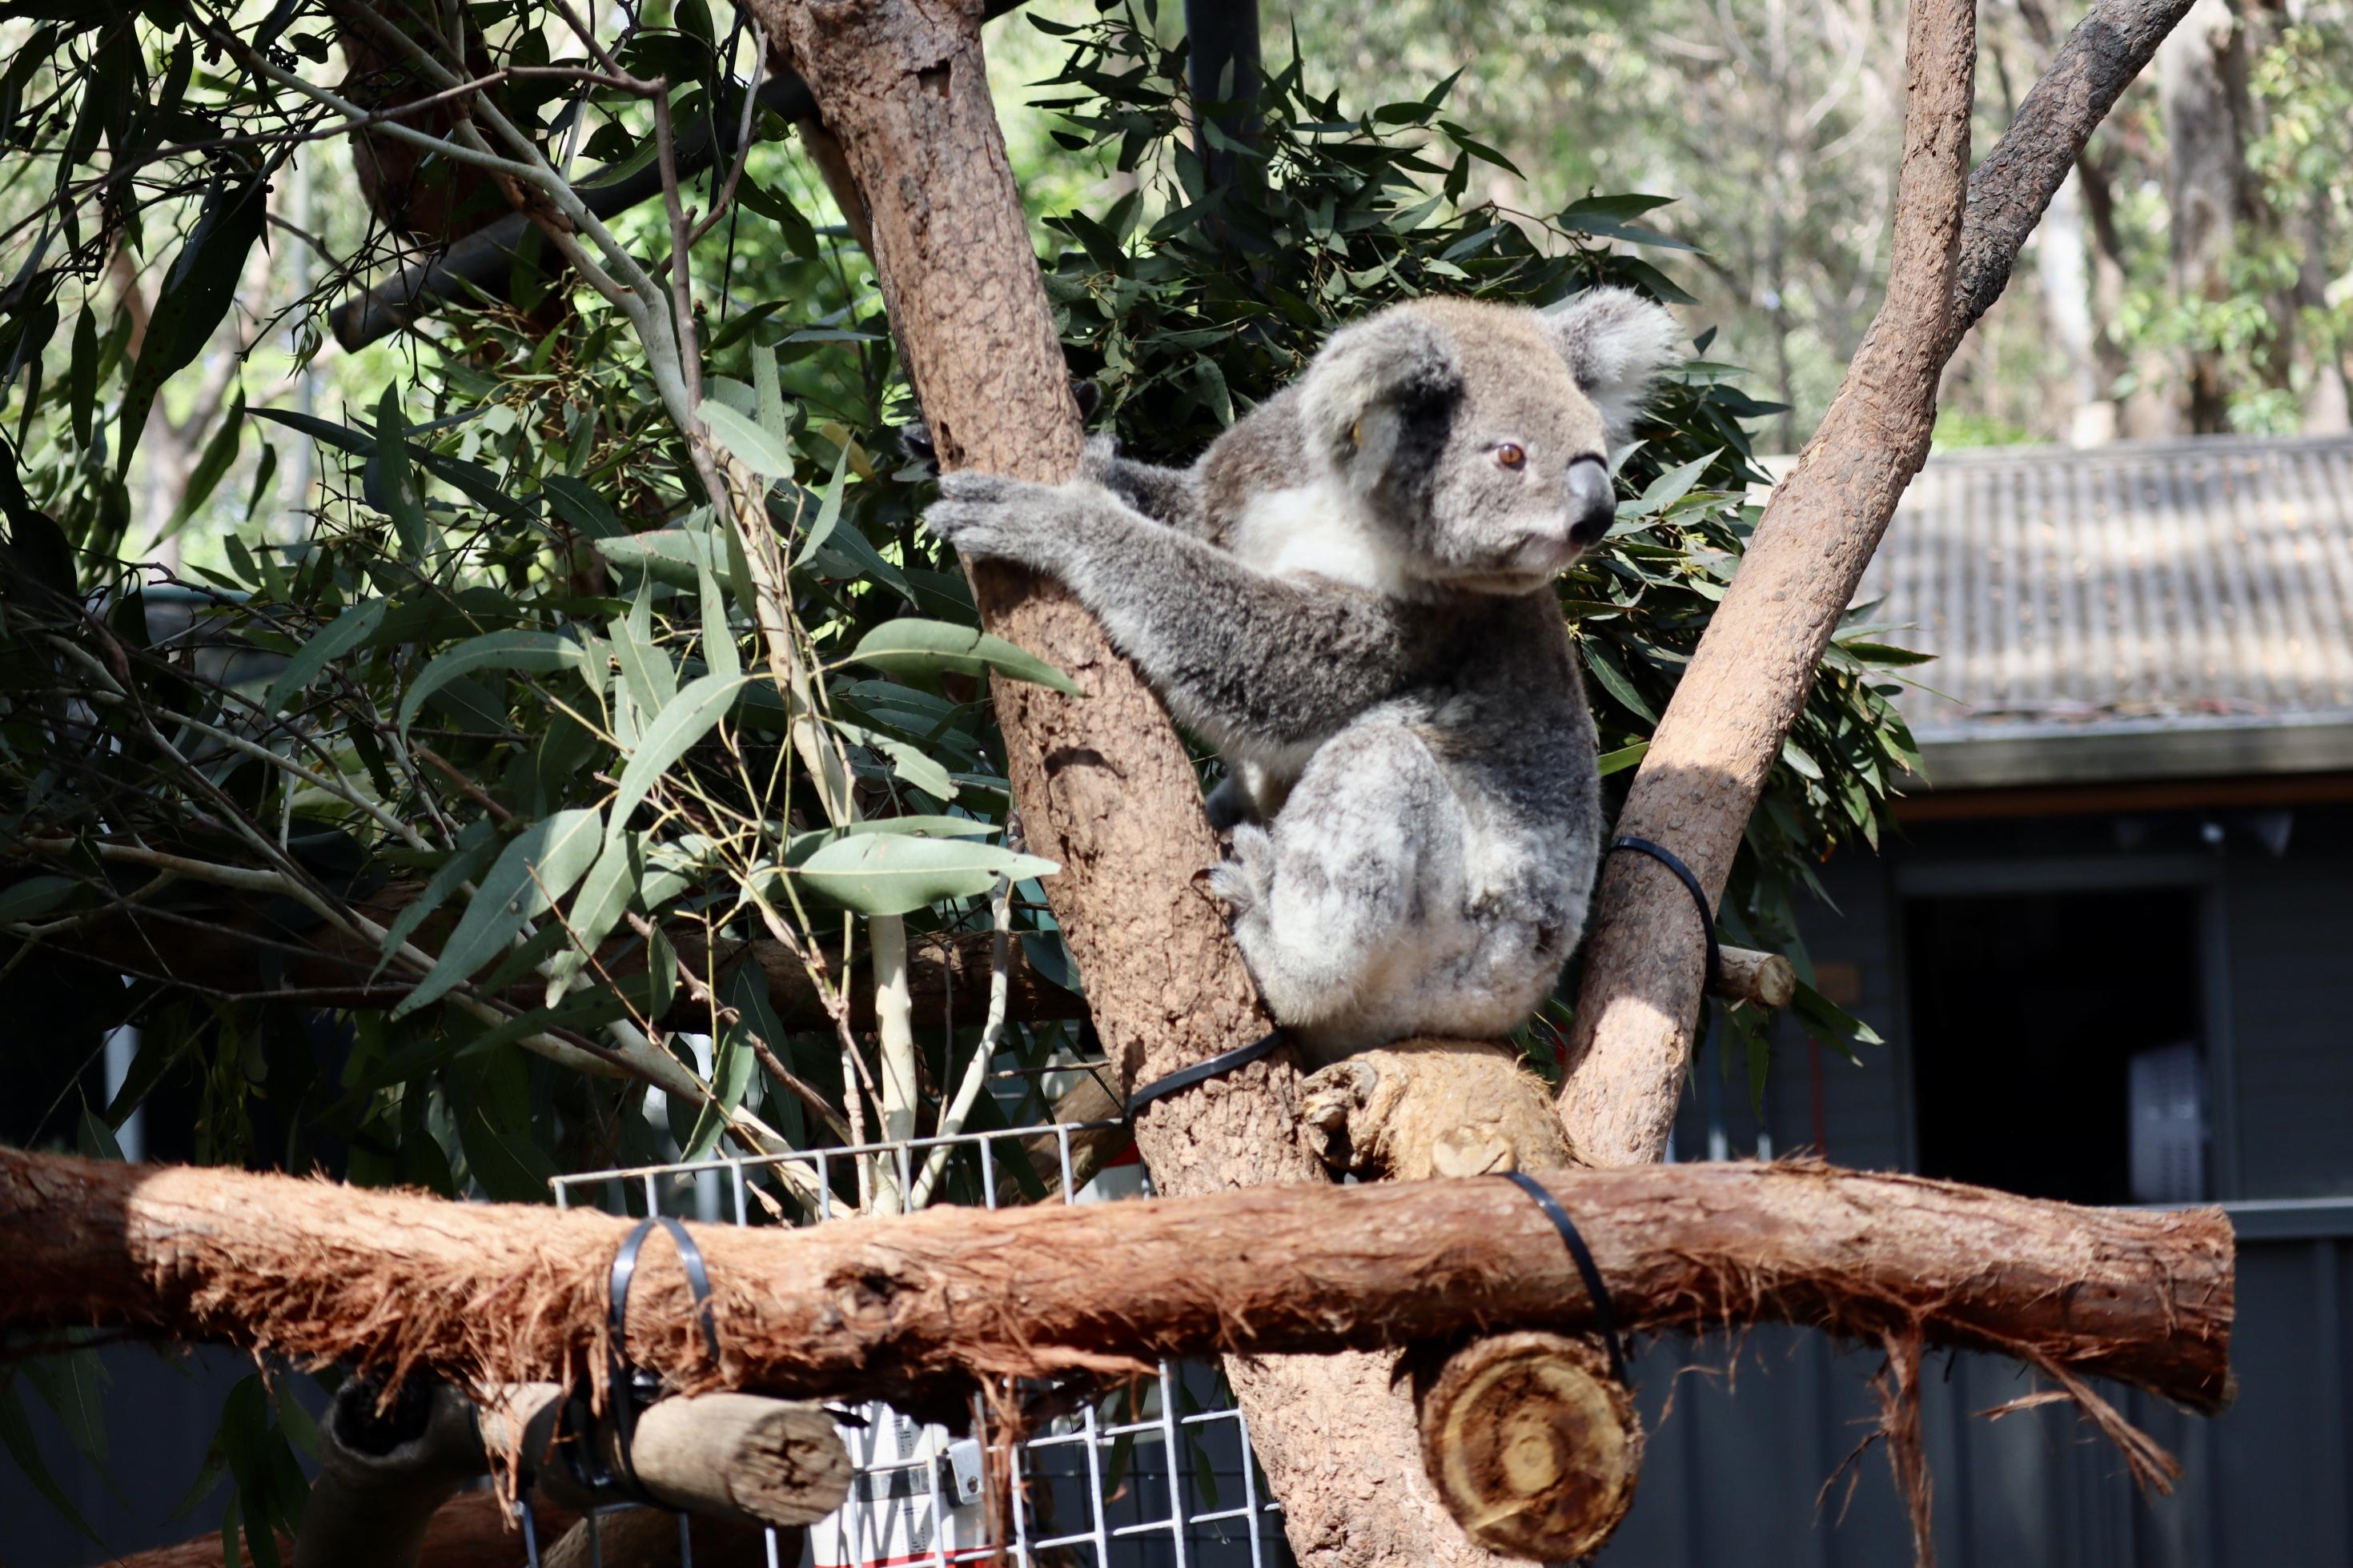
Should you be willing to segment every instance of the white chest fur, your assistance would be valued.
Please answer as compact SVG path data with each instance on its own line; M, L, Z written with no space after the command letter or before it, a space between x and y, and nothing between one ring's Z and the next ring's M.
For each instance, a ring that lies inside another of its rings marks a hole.
M1233 553L1250 567L1275 576L1313 575L1379 594L1404 595L1412 584L1401 555L1380 539L1375 521L1365 514L1360 502L1340 482L1325 479L1259 496L1242 512L1229 542Z

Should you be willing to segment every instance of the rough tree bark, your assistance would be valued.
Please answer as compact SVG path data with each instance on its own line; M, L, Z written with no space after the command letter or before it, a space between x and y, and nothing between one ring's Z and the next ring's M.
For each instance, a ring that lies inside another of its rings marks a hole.
M1680 684L1633 784L1617 828L1668 845L1719 898L1743 831L1788 730L1810 689L1817 662L1929 442L1938 376L1964 332L2000 294L2024 241L2094 128L2191 0L2099 0L2022 103L2013 126L1964 186L1974 46L1972 7L1961 0L1912 0L1905 142L1887 300L1796 470L1777 489L1744 563ZM1611 856L1588 930L1577 1026L1558 1109L1580 1155L1599 1164L1658 1159L1674 1112L1702 984L1702 930L1683 887L1651 860Z
M987 84L976 11L946 0L753 0L781 59L807 81L862 196L885 304L941 462L1051 482L1069 477L1079 458L1082 429ZM997 680L994 696L1030 850L1062 865L1046 891L1086 982L1090 1012L1124 1089L1256 1038L1271 1026L1217 910L1193 882L1218 857L1190 760L1158 701L1060 587L998 564L972 573L984 625L1063 668L1088 695L1079 701L1034 686ZM1310 1363L1231 1360L1228 1368L1300 1560L1310 1568L1365 1568L1382 1562L1473 1566L1495 1561L1466 1542L1422 1478L1411 1409L1386 1356L1360 1356ZM1282 1056L1150 1108L1135 1135L1161 1194L1327 1179L1293 1137L1299 1095L1296 1066Z
M1471 1179L1357 1185L1296 1184L1136 1204L942 1211L809 1228L699 1226L722 1358L712 1365L684 1274L666 1237L649 1240L631 1292L625 1353L689 1394L723 1386L790 1397L965 1395L976 1377L1139 1373L1155 1357L1371 1349L1439 1341L1467 1328L1588 1330L1592 1306L1549 1221L1513 1183ZM2234 1237L2223 1212L2090 1209L1922 1178L1788 1162L1552 1172L1536 1178L1576 1217L1629 1332L1779 1321L2000 1351L2073 1387L2090 1375L2119 1379L2208 1412L2228 1402ZM602 1375L610 1258L633 1222L591 1211L472 1204L224 1169L156 1167L0 1150L0 1254L11 1261L0 1329L43 1330L93 1324L153 1331L389 1375L428 1370L461 1388L564 1380L581 1364Z

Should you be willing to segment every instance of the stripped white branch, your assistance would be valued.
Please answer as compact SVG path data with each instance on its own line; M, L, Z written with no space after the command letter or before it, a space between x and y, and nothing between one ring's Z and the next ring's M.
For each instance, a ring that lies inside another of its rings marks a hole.
M1009 984L1010 879L1000 876L992 893L993 939L989 1000L981 1037L952 1101L943 1113L936 1131L944 1140L961 1132L986 1081L988 1068L997 1049L1007 1017ZM944 1171L952 1145L943 1142L933 1148L909 1202L911 1210L927 1206Z

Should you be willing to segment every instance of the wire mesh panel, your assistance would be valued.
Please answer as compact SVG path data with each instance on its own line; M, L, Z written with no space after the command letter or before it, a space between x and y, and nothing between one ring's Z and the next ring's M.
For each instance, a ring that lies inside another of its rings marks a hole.
M1162 1363L1155 1376L1034 1422L1010 1452L1009 1509L1002 1529L1006 1560L1026 1568L1273 1568L1292 1562L1250 1447L1245 1423L1213 1365ZM595 1206L620 1215L743 1225L820 1224L853 1214L894 1214L938 1202L988 1208L1043 1201L1069 1204L1140 1197L1145 1187L1140 1165L1119 1166L1082 1185L1075 1180L1074 1140L1108 1128L1093 1122L853 1145L772 1157L727 1158L585 1173L552 1180L557 1207ZM797 1556L788 1538L767 1532L770 1568L935 1568L992 1559L983 1415L977 1399L967 1434L918 1422L880 1402L847 1413L839 1429L857 1471L844 1506L808 1530ZM534 1568L541 1545L527 1508L522 1520ZM596 1531L610 1509L591 1516L590 1558L602 1568ZM681 1562L691 1565L693 1546L681 1528Z

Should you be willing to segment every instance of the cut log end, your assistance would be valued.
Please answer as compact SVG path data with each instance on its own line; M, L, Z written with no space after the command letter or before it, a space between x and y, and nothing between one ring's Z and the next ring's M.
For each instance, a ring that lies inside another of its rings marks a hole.
M1524 1331L1474 1341L1449 1357L1419 1394L1420 1434L1427 1473L1456 1521L1480 1546L1503 1554L1551 1563L1578 1559L1599 1551L1631 1506L1643 1441L1630 1391L1609 1375L1606 1358L1590 1343L1551 1333Z
M1778 1008L1788 1005L1796 994L1797 974L1792 962L1781 954L1728 946L1721 948L1719 983L1712 988L1713 994L1726 1000L1749 1002L1762 1006Z
M1300 1132L1306 1149L1334 1172L1364 1179L1404 1180L1555 1170L1577 1164L1548 1102L1547 1092L1507 1046L1470 1040L1417 1039L1361 1053L1316 1071L1303 1084Z

